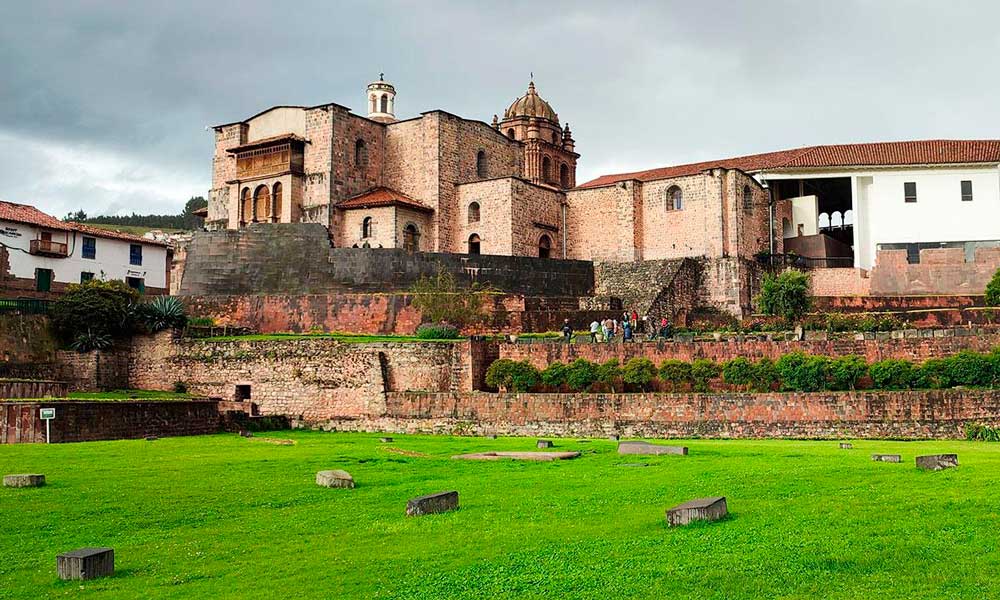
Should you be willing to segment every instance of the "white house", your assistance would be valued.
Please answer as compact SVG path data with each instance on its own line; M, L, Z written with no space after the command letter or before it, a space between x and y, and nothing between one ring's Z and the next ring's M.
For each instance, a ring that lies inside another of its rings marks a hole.
M0 297L45 297L62 292L68 284L82 282L94 278L107 280L118 279L147 294L168 294L171 250L168 244L121 232L104 230L83 224L63 222L28 205L0 201Z

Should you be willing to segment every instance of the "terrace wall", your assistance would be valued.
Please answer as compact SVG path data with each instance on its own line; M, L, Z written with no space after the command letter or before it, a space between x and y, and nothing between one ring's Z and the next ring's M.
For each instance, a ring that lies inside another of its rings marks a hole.
M967 423L1000 424L1000 395L986 390L952 390L944 391L789 393L750 394L740 393L710 394L574 394L388 393L385 414L315 423L300 422L296 425L341 431L380 431L404 433L448 433L567 437L620 435L624 437L803 438L923 438L961 439Z
M955 333L972 333L965 330L948 330L952 335L945 337L916 337L889 339L837 339L794 341L770 341L758 339L682 342L648 342L579 344L539 343L501 343L499 349L499 357L515 360L526 360L541 370L553 362L568 363L580 358L600 363L615 358L623 362L635 357L648 358L658 365L666 359L678 359L686 361L703 358L720 362L739 357L755 360L766 357L773 359L794 351L830 356L859 355L871 361L893 358L916 360L948 356L963 350L987 352L1000 345L1000 333L994 332L977 335L955 335Z
M8 380L0 379L0 399L42 398L53 397L65 397L68 391L68 386L67 382L40 380Z
M159 437L208 434L219 432L221 427L218 402L213 400L192 400L188 401L85 401L31 402L0 402L0 443L45 443L45 422L39 418L39 408L54 407L57 415L50 423L51 442L75 442L140 438L154 435Z

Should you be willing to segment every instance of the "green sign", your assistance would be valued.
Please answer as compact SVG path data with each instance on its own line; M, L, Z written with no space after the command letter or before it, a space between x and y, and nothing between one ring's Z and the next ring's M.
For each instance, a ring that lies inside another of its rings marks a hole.
M50 420L55 418L55 408L41 408L40 411L40 418L44 420Z

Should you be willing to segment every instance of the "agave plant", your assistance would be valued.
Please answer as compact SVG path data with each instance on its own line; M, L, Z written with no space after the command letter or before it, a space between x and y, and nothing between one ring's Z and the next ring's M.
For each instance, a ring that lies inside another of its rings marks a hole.
M70 345L72 349L80 353L84 353L93 350L102 350L112 346L112 338L108 334L96 333L89 329L79 333L73 340Z
M152 333L169 328L181 328L187 323L187 318L183 304L177 297L169 296L158 296L150 302L146 304L141 312L141 321Z

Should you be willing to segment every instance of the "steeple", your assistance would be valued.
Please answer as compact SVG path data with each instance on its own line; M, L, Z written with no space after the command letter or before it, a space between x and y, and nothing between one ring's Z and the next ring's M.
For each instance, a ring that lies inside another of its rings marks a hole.
M371 83L367 85L368 118L383 123L390 123L396 121L394 113L394 101L396 93L393 85L384 80L384 73L379 73L379 80Z

